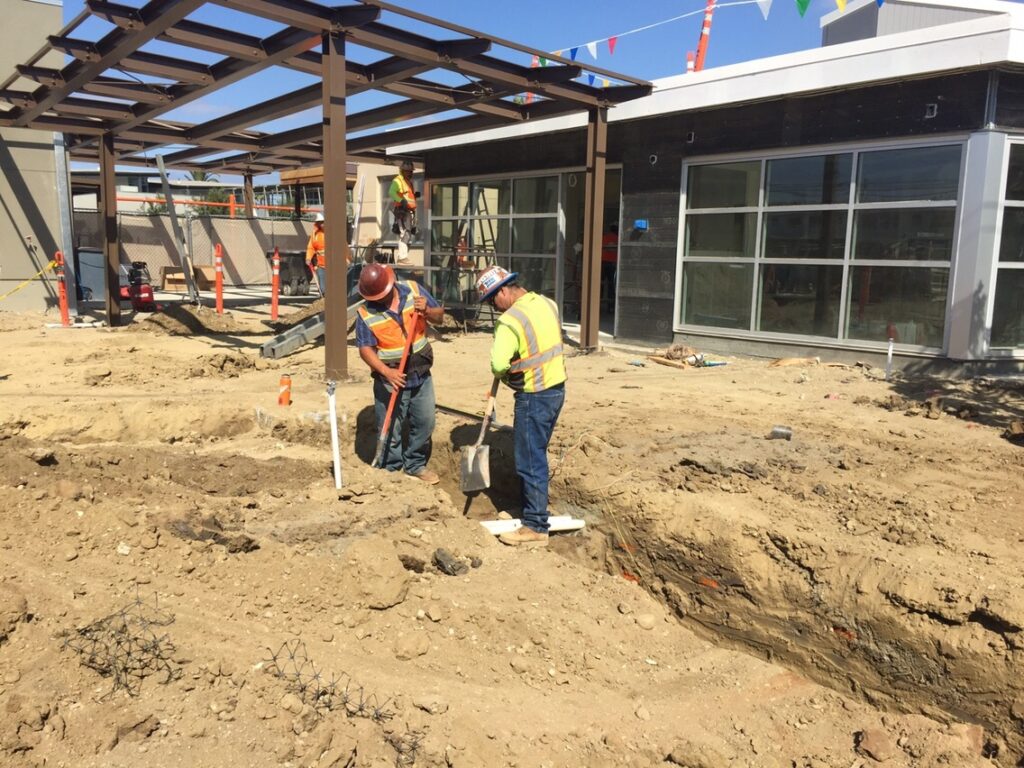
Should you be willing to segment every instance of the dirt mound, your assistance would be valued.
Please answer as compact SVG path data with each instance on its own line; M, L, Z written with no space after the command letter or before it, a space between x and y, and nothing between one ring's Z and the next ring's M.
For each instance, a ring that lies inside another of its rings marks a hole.
M278 321L267 323L277 331L281 331L299 324L312 317L325 311L325 300L321 297L302 309L301 309L279 318Z
M52 322L52 319L48 319L44 314L36 312L20 312L0 311L0 332L6 332L36 329L40 329L44 327L46 322Z
M204 356L198 359L188 372L188 376L192 378L236 378L243 372L257 369L259 359L238 351L231 351L223 353L216 353Z
M229 311L219 316L214 310L204 307L181 303L164 305L162 310L146 318L143 322L127 327L178 336L259 333L259 329L245 322L237 320Z

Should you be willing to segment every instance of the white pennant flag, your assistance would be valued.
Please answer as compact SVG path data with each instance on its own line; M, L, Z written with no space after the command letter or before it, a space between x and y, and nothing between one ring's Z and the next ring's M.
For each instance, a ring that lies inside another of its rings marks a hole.
M596 61L597 59L597 42L591 42L586 44L586 47L592 58Z
M767 21L769 15L773 0L756 0L757 4L760 9L765 20Z

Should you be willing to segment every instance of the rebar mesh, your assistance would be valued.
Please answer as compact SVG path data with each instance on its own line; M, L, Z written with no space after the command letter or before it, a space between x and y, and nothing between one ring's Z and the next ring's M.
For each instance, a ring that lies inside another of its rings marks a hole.
M182 672L173 660L175 647L168 634L159 632L174 622L174 616L159 609L155 597L151 603L138 596L134 600L117 611L69 634L64 638L63 649L75 652L83 665L112 680L111 694L124 689L131 697L139 694L143 679L153 675L163 675L162 683L167 684L178 678Z

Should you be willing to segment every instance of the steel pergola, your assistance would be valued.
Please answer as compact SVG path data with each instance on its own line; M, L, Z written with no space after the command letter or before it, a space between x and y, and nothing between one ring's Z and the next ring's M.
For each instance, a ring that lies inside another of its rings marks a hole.
M333 7L306 0L150 0L138 7L106 0L86 0L86 8L0 85L0 125L63 133L72 159L99 163L105 239L108 323L119 324L118 253L114 173L116 165L153 167L158 153L169 168L241 174L250 189L253 175L308 165L323 164L326 219L343 222L346 214L346 158L386 159L388 147L584 111L588 112L585 253L582 342L585 347L597 346L607 110L615 104L649 94L652 84L591 65L584 67L567 59L378 0ZM249 78L273 91L274 75L284 67L321 80L201 123L188 123L162 116ZM327 378L339 379L347 374L345 259L344 228L331 228L326 235L328 258L325 348ZM319 106L322 118L305 126L274 132L257 127ZM231 10L239 21L228 30L196 20L209 5ZM370 91L380 92L387 103L349 113L345 99ZM73 58L61 69L40 65L54 51ZM614 84L601 88L579 81L585 72ZM549 66L533 67L514 61L530 56L545 57ZM107 32L90 37L84 29L97 19ZM269 27L275 31L261 37L240 30Z

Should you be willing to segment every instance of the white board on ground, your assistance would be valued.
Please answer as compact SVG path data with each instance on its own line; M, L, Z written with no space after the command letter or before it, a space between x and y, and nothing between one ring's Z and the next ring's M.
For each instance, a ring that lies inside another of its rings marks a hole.
M580 530L585 526L585 520L564 516L549 516L550 533ZM523 523L518 519L498 520L479 521L493 536L511 532L521 527Z

